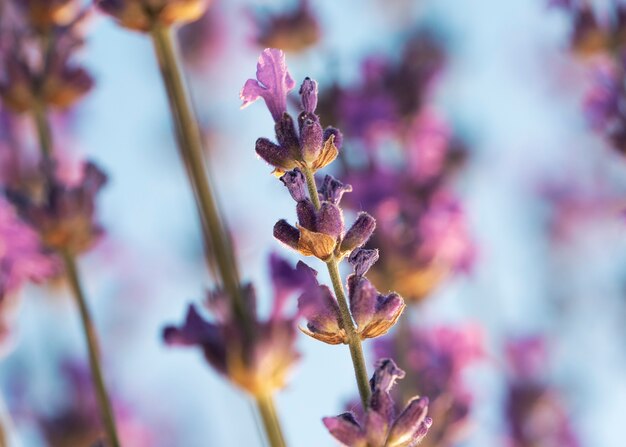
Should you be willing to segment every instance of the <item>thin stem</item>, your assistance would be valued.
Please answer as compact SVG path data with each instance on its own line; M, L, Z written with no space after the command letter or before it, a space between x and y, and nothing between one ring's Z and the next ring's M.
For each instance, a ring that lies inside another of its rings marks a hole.
M249 327L249 317L242 296L239 275L229 234L221 218L213 190L205 169L201 135L197 122L183 79L170 28L156 24L151 31L151 35L163 78L177 135L179 151L185 165L195 197L208 247L212 247L220 276L225 290L232 299L233 310L245 327Z
M286 445L276 412L273 400L271 396L259 396L255 398L257 405L268 439L270 447L285 447Z
M194 192L207 246L212 248L215 261L226 293L230 296L234 314L248 337L243 343L253 343L252 323L242 295L241 284L234 251L226 224L222 221L210 180L206 171L201 133L184 81L177 55L171 29L157 23L150 31L165 86L177 135L179 152L183 161ZM273 402L271 397L257 398L257 404L269 442L272 447L284 447L285 443Z
M96 332L86 301L76 263L74 257L67 250L61 253L63 260L68 281L74 297L79 308L81 318L88 349L90 367L100 410L109 442L114 447L120 447L113 411L107 392L104 380L99 356L100 354Z
M366 365L363 352L361 340L356 330L356 327L352 318L340 274L338 265L338 261L333 255L326 263L340 311L341 322L347 337L356 380L363 407L367 408L370 395L370 389ZM320 209L321 206L315 182L314 173L308 167L303 169L305 176L310 197L316 209Z
M33 109L33 116L35 123L42 155L46 161L52 158L53 149L52 136L47 114L46 108L43 102L36 100Z

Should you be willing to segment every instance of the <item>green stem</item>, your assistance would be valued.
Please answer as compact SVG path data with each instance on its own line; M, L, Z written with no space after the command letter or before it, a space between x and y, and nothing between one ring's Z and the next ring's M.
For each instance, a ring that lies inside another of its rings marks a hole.
M367 408L371 392L369 384L369 380L360 337L356 331L356 327L352 318L340 274L338 265L338 261L333 255L326 263L339 307L342 326L346 333L356 380L363 407ZM309 167L303 169L305 176L310 197L316 209L320 209L321 206L315 182L314 174Z
M222 220L211 184L206 171L201 133L184 81L177 55L171 29L157 24L150 31L167 94L178 141L178 148L192 186L203 227L206 245L212 248L215 261L226 293L230 296L234 314L248 337L244 344L253 343L252 322L242 294L240 278L229 233L225 224ZM257 398L257 405L262 418L266 434L272 447L285 447L285 442L273 402L271 397Z
M276 412L274 403L271 396L258 396L256 399L257 407L259 411L269 443L271 447L285 447L286 445Z
M184 163L195 197L203 228L207 246L213 249L215 261L225 290L232 299L233 310L245 327L249 328L249 317L242 296L239 275L229 234L221 218L213 190L205 169L201 133L185 86L172 35L171 28L156 24L151 31L151 35L165 86L173 119L175 125L179 151Z
M120 443L118 438L114 416L113 412L104 381L99 355L100 355L97 337L95 329L86 301L85 295L80 280L80 278L74 257L68 251L63 251L61 255L63 259L65 270L70 287L79 309L89 354L89 361L97 398L108 439L112 447L120 447Z
M38 138L42 154L45 160L50 160L52 157L53 149L51 129L48 120L47 111L44 103L37 99L33 105L33 116L37 130Z

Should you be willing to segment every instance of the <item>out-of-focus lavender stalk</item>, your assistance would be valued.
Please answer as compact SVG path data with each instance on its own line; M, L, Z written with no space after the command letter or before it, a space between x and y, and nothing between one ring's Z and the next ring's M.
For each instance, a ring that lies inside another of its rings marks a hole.
M194 112L185 87L182 73L175 48L174 40L170 27L157 24L150 30L167 93L178 140L179 150L184 162L195 196L207 243L212 249L224 288L232 299L233 310L245 324L249 324L246 310L243 307L239 275L229 234L221 218L205 165L203 154L201 135Z
M77 304L88 350L89 360L95 390L108 439L113 447L121 447L117 430L114 414L104 379L103 370L100 359L100 351L97 333L86 299L82 286L79 272L74 254L67 249L59 252L64 264L65 272L73 296ZM53 143L52 132L49 126L48 115L44 105L40 104L33 112L33 118L38 131L39 143L44 160L48 161L53 158Z
M22 62L23 78L8 79L2 87L4 98L18 112L30 111L37 131L42 156L41 175L44 196L54 195L55 182L52 132L49 123L47 104L67 107L91 88L91 78L83 69L69 68L68 59L74 44L78 44L82 40L73 34L72 26L79 22L80 16L78 12L71 22L62 26L55 21L53 4L25 4L16 3L16 28L21 25L25 28L16 32L16 49L5 57L10 63L18 66ZM75 258L78 251L69 248L71 238L56 239L54 244L45 244L63 259L65 270L72 294L78 306L88 350L95 389L108 441L112 447L120 447L113 411L104 381L96 330L90 315L85 296L83 292ZM28 34L25 30L32 31L37 41L41 65L35 68L24 63L24 54L20 53L21 40ZM93 170L99 180L91 185L94 195L105 180L101 171ZM58 83L56 91L47 84L55 75L64 82ZM30 14L38 8L43 23L36 22ZM45 223L55 226L54 219L63 217L56 214ZM83 192L87 193L81 203L89 202L87 196L91 190L88 185ZM11 82L23 83L21 90L12 87ZM81 240L81 249L89 246L89 239ZM31 197L22 197L22 204L30 203ZM69 199L65 206L70 210L73 200ZM16 191L16 197L22 195L25 191ZM39 216L46 218L47 209ZM55 204L46 204L42 207L50 206L55 209ZM73 43L61 43L64 38ZM73 229L63 228L71 233ZM22 91L22 97L16 92Z
M356 331L356 327L351 315L349 305L344 290L338 266L339 262L333 254L326 262L327 267L338 303L342 321L341 322L342 326L346 332L348 343L360 397L364 408L366 408L371 394L367 369L365 362L361 340ZM318 192L313 171L308 167L304 167L303 170L306 180L310 198L317 211L321 208Z
M180 152L185 164L189 178L193 188L209 246L213 249L213 254L218 268L222 284L230 297L234 313L245 330L250 327L249 315L241 298L241 285L233 248L227 228L221 218L207 173L203 156L201 135L196 118L185 88L182 75L175 48L171 28L156 24L151 30L151 34L172 111L172 117L175 123ZM268 439L273 447L286 446L272 397L268 396L256 397L256 402Z
M130 3L102 0L98 3L102 9L118 18L121 25L148 33L152 39L168 98L173 121L175 126L179 152L185 166L194 193L207 247L211 248L212 259L217 265L219 276L224 290L230 298L232 314L244 332L244 345L252 344L253 323L250 311L246 307L235 255L227 225L222 219L206 168L203 153L203 145L197 119L185 84L172 30L173 24L197 20L206 7L206 2L199 0L189 0L179 3L163 1L160 6L146 5L142 13L124 14L124 8L136 6ZM272 447L284 447L285 442L271 395L255 395L256 404L262 420L267 437Z

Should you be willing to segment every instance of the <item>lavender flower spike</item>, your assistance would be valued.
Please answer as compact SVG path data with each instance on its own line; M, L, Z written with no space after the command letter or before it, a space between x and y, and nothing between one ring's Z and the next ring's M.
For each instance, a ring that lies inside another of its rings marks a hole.
M286 98L289 91L293 90L295 86L295 82L292 78L287 70L284 52L278 49L266 48L262 53L258 61L256 75L257 79L248 79L245 84L240 93L240 97L243 101L242 108L246 107L260 98L263 98L275 122L279 122L287 108Z
M414 447L424 438L432 424L432 418L426 417L428 410L428 399L420 397L413 398L399 416L395 415L394 403L389 393L396 380L404 377L404 371L398 368L391 359L383 359L377 365L376 370L370 382L372 393L366 413L363 424L359 423L352 413L345 413L335 417L324 418L323 422L333 437L346 447Z

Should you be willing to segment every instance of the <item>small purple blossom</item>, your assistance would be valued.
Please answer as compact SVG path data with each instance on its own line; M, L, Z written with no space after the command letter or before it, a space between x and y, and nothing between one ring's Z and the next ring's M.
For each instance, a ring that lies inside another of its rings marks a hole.
M347 447L385 446L390 447L412 447L417 445L426 435L432 424L432 419L427 417L428 409L428 398L422 397L413 397L400 414L396 415L395 404L389 392L397 380L404 377L404 371L398 368L391 359L383 359L378 362L373 376L370 382L372 394L362 423L358 422L353 413L344 413L336 417L327 417L322 420L324 424L334 438Z
M547 358L547 353L544 339L534 336L511 341L507 344L506 349L508 364L510 370L508 388L505 400L505 412L510 435L508 445L512 447L532 447L538 445L549 447L579 447L580 443L572 425L563 399L559 391L548 383L545 377Z
M55 264L49 254L44 253L39 239L35 231L24 223L16 214L12 206L4 200L0 200L0 244L1 248L0 253L0 298L17 291L27 281L41 282L54 274L56 270Z
M194 305L190 305L184 323L180 326L169 326L164 329L163 336L166 343L171 346L200 346L206 359L213 368L236 385L254 396L266 396L286 385L290 371L300 357L295 348L297 315L287 316L285 308L286 299L293 294L311 288L315 283L313 273L305 265L299 265L294 269L285 261L273 255L270 259L271 276L275 291L272 311L269 319L261 320L256 312L256 298L254 288L249 284L243 291L246 308L250 314L252 325L250 334L233 313L229 304L230 298L219 290L210 293L205 305L214 318L210 321L205 319Z
M81 176L75 184L68 184L60 180L50 167L46 168L45 177L47 188L43 201L35 201L28 196L18 191L9 191L9 196L16 206L19 212L39 233L44 244L51 249L60 250L66 250L74 254L78 254L92 247L100 238L104 232L103 228L95 221L95 200L102 187L106 184L107 178L103 171L91 162L86 162L83 167Z
M252 19L258 29L255 38L256 43L262 47L272 47L279 48L288 52L299 52L305 50L315 44L320 39L320 27L317 19L314 15L312 11L308 0L297 0L297 5L294 9L274 14L266 13L252 13Z
M256 79L248 79L245 84L240 93L240 97L243 101L242 108L246 107L254 102L259 98L263 98L275 122L279 122L283 115L287 110L287 94L295 88L295 83L287 69L284 53L280 50L273 48L266 48L258 59Z

